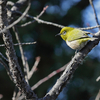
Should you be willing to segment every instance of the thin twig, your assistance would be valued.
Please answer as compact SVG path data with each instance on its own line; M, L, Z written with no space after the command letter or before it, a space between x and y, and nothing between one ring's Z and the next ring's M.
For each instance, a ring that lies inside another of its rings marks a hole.
M46 25L51 25L61 28L65 27L65 26L54 23L42 20L35 17L33 18L39 23L48 24ZM100 25L97 26L84 28L77 28L83 30L87 30L96 28L100 27Z
M34 90L42 84L57 74L63 71L66 67L66 65L54 71L44 78L39 81L33 86L32 85L31 89Z
M33 16L27 14L25 17L27 17L31 19L33 19L40 23L45 24L47 24L52 25L52 23L54 27L55 26L61 28L65 27L65 26L58 24L46 21L45 21L41 19L39 19L35 17L35 20ZM100 27L100 25L98 25L96 26L83 28L77 28L83 30L87 30L91 29L98 28ZM21 15L22 15L22 13L18 11L14 11L13 13L17 13Z
M23 100L24 96L25 95L20 95L22 96L19 96L17 100ZM41 100L42 100L42 99L41 98Z
M33 22L35 20L39 23L48 24L46 25L51 25L61 28L66 27L62 25L60 25L55 23L42 20L36 17L34 17L30 15L27 14L26 17L33 19L34 19ZM14 11L13 13L15 13L15 12L22 15L22 13L18 11Z
M14 46L25 45L37 44L35 43L37 42L30 42L26 43L18 43L14 44ZM5 47L5 45L3 44L1 44L0 47Z
M22 46L23 45L19 45L20 53L21 53L21 57L24 69L25 79L28 83L28 77L29 69L29 65L26 59L25 60L24 52ZM13 27L14 33L15 33L16 39L18 42L18 43L22 43L21 42L19 38L18 31L16 27L17 26ZM26 65L26 63L27 63L27 64Z
M8 62L8 59L0 52L1 57Z
M7 4L8 5L14 6L14 3L12 1L8 1Z
M19 91L16 96L16 100L20 100L19 97L21 97L22 96L20 91ZM25 98L24 95L23 98ZM21 99L21 100L23 100Z
M5 62L0 58L0 64L2 64L5 68L7 72L8 75L12 81L13 81L13 80L12 76L11 78L12 74L9 69Z
M37 18L41 17L48 7L48 5L45 7L44 7L40 14L37 16Z
M25 18L25 16L29 10L31 5L30 3L29 5L21 16L21 17L18 18L18 19L8 26L0 31L0 33L2 33L6 31L8 29L9 29L21 21L24 16Z
M96 79L97 83L100 79L100 76Z
M46 21L39 19L36 17L34 17L34 21L35 20L39 23L41 23L54 26L61 28L65 27L66 26L61 25L51 22Z
M100 89L95 99L96 100L100 100Z
M37 87L39 87L39 86L57 74L63 71L66 68L66 66L68 64L64 65L64 66L54 71L47 76L39 81L34 86L31 87L32 90L35 90ZM18 100L22 100L24 98L24 96L21 96L20 95L16 97L19 97ZM48 98L47 100L49 100ZM19 96L20 96L20 97ZM42 99L41 99L42 100ZM44 99L43 100L44 100Z
M12 100L16 100L17 91L17 87L15 85L15 88L13 94Z
M14 46L23 45L27 45L36 44L36 42L29 42L25 43L18 43L14 44Z
M12 73L12 75L11 75L13 79L13 81L21 92L26 98L27 99L37 99L37 98L36 94L32 91L30 87L27 83L24 78L24 74L23 76L21 68L19 65L15 51L13 44L12 37L9 30L6 30L6 31L2 33L2 35L3 41L6 47L5 50L6 48L6 54L9 61L9 64L10 70ZM6 29L5 27L6 27L8 28L7 29L11 27L12 23L9 27L8 25L7 14L6 4L6 0L1 0L0 3L0 9L1 7L0 12L0 19L1 25L0 30L3 30L3 31ZM23 15L22 14L21 18L25 16L22 16L25 15L28 11L30 7L30 3L29 1L28 6L25 11ZM19 21L20 21L19 19L13 23L14 26ZM4 28L5 28L4 30L3 29Z
M0 99L4 98L3 97L2 93L1 95L0 93Z
M83 30L88 30L96 28L100 28L100 25L96 25L98 26L89 27L83 28L77 28Z
M93 0L89 0L90 3L93 9L95 18L96 20L97 25L99 25L99 22L97 16L96 11L93 4ZM100 26L99 29L100 31Z
M16 14L15 13L19 15L22 15L23 13L19 11L12 11L12 14ZM32 19L33 19L33 16L32 16L28 14L26 14L25 17Z
M30 79L35 71L40 61L40 57L36 57L36 60L31 70L28 75L28 79Z
M40 14L35 18L40 18L46 10L48 7L47 5L46 7L44 7ZM30 21L20 26L20 27L24 27L35 22L35 20L31 21Z

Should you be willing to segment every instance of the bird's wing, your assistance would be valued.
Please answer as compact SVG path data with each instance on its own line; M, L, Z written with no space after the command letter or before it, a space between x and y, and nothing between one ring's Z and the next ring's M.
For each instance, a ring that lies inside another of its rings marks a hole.
M94 34L86 31L83 31L88 35L89 34L93 36L94 36Z
M91 38L86 34L89 34L89 32L78 30L80 29L75 29L71 31L67 34L69 34L71 35L68 35L67 40L69 41L73 41L78 39L87 38Z

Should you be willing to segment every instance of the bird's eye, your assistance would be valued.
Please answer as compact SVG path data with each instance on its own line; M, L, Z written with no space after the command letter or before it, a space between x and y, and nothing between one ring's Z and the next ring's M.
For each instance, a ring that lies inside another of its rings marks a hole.
M64 36L66 33L66 31L64 31L63 34Z

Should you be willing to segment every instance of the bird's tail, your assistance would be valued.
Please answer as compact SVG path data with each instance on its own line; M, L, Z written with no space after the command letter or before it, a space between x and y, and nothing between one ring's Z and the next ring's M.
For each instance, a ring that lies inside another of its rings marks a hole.
M93 37L92 37L91 36L90 41L93 41L99 38Z

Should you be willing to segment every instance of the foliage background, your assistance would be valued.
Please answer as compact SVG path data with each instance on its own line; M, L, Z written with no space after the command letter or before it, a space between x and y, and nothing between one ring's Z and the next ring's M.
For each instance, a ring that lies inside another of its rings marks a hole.
M73 56L74 56L75 52L75 51L69 48L63 40L59 37L55 37L56 34L59 33L60 29L56 27L48 25L43 24L39 24L36 22L32 24L22 28L19 27L18 29L21 41L22 42L38 41L37 42L37 44L33 45L23 46L25 55L29 62L30 68L30 70L33 65L36 57L39 56L41 57L41 60L38 66L38 69L34 74L30 81L30 85L32 86L41 79L43 78L53 71L61 67L70 61ZM92 7L90 5L88 0L37 0L32 0L31 7L29 14L33 16L37 16L42 10L44 6L48 5L49 7L46 11L42 16L41 19L52 22L60 24L66 26L76 27L80 27L95 26L96 24L94 16ZM100 54L99 49L100 51L100 47L99 45L91 51L85 59L85 60L80 66L74 74L74 75L69 85L67 85L59 95L57 100L94 100L99 90L100 86L100 82L96 82L96 78L100 75ZM12 83L7 75L5 70L3 66L0 65L0 94L3 94L3 99L1 100L11 100L14 88L14 84ZM39 97L43 97L52 87L61 74L61 73L55 76L46 82L44 83L35 90L35 92ZM99 19L100 11L99 13L100 5L99 7L100 1L98 0L94 0L93 4L94 3L97 13ZM19 63L22 68L21 56L18 47L15 47L18 58ZM24 23L29 21L30 20L25 18L17 25L20 25ZM15 43L17 42L15 36L11 28L11 30L13 38L13 42ZM0 47L1 52L5 55L5 49ZM90 30L88 31L94 33L98 31L98 29L93 29L95 30ZM3 43L1 39L0 41L1 45ZM12 0L11 1L15 2L18 0Z

